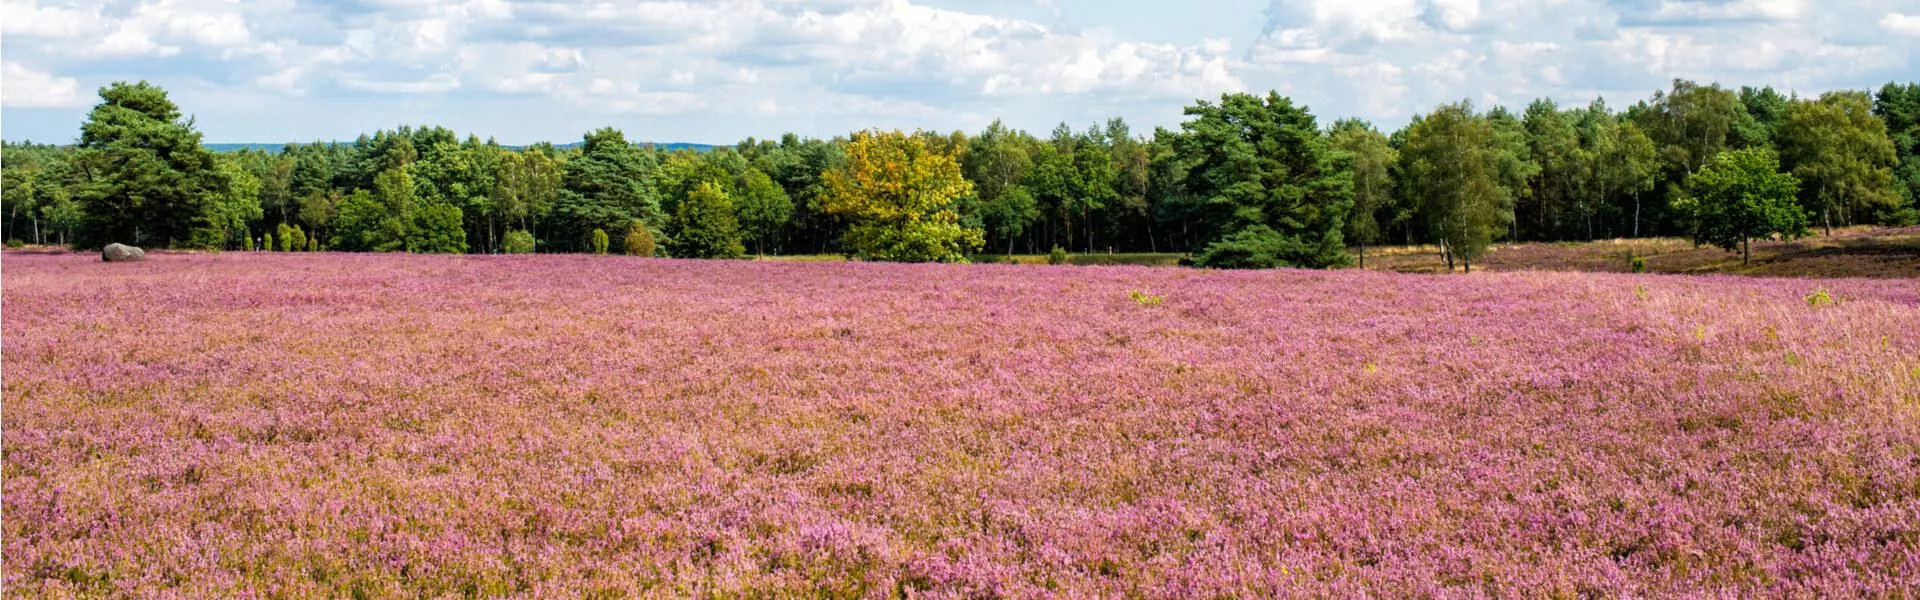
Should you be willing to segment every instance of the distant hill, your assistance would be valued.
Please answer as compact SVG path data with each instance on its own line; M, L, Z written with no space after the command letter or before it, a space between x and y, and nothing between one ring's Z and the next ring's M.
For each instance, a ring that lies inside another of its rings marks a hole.
M236 152L246 150L253 150L271 153L279 153L284 147L285 143L206 143L202 145L213 152ZM651 145L667 151L690 150L701 152L709 151L722 146L707 144L677 142L661 143L643 142L638 145L646 146ZM557 144L557 148L569 149L578 148L583 142L573 142L565 144ZM508 145L503 147L517 150L525 148L525 146Z

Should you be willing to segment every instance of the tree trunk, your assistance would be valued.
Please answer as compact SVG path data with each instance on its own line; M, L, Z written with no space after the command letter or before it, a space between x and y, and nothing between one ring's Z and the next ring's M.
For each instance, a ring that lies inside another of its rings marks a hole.
M1360 269L1365 270L1365 246L1364 241L1358 241L1358 265Z
M1633 226L1633 237L1639 238L1640 212L1640 193L1636 191L1633 194L1634 209Z
M1750 255L1750 240L1742 238L1742 252L1743 266L1749 265Z

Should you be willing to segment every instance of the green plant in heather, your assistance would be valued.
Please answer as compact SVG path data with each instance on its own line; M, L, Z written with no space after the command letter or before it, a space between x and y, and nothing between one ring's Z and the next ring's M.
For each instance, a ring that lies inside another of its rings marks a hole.
M307 237L307 242L306 247L308 252L315 252L319 250L318 235Z
M1780 172L1778 159L1773 150L1764 148L1750 148L1722 153L1686 180L1687 196L1676 203L1675 207L1692 221L1694 242L1741 252L1743 265L1750 261L1750 240L1778 235L1787 238L1798 237L1806 232L1808 221L1796 198L1800 182L1794 175Z
M1053 246L1048 255L1047 262L1051 265L1059 265L1066 264L1068 259L1068 255L1065 249L1058 245Z
M731 196L721 186L701 181L687 197L677 203L670 225L671 235L669 246L673 256L688 258L737 258L745 253Z
M1630 258L1630 270L1634 273L1643 273L1647 271L1647 266L1644 258L1635 256Z
M308 245L307 237L302 229L296 225L289 228L289 242L282 242L288 246L291 251L300 251L306 249Z
M602 229L595 228L591 233L591 246L594 254L601 255L607 254L610 241L607 233Z
M7 248L21 248L25 245L23 241L17 238L7 239L5 244Z
M1164 300L1164 295L1154 295L1149 292L1135 289L1129 291L1129 297L1137 303L1143 306L1158 306L1162 304Z
M1836 303L1836 299L1824 288L1818 288L1812 293L1808 295L1805 299L1809 306L1817 307L1822 306L1832 305Z
M263 232L262 240L260 246L260 250L265 251L272 251L275 247L275 239L272 233L268 232Z
M279 244L273 248L278 251L285 252L290 250L289 245L291 242L292 235L290 226L284 223L280 223L275 229L275 239Z
M657 248L656 239L643 221L635 218L631 223L628 231L624 237L624 253L630 256L636 256L651 257L657 255Z
M501 248L503 253L514 254L521 254L532 253L535 249L535 239L529 231L515 229L509 231L503 236Z

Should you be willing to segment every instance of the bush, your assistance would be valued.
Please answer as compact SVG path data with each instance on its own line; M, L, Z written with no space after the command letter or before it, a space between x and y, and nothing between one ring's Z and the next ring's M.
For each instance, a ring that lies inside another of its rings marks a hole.
M316 234L312 236L308 236L307 241L307 250L311 252L315 252L319 250L319 246Z
M275 238L279 243L277 250L283 252L290 251L293 234L290 226L284 223L280 223L276 229L277 235Z
M629 229L624 238L624 250L627 255L649 257L655 256L657 251L655 238L642 221L635 219L630 225Z
M608 234L604 230L596 228L591 232L591 243L594 254L601 255L607 254L610 241Z
M1630 270L1634 273L1643 273L1647 271L1647 267L1644 258L1640 257L1632 257L1630 261Z
M260 249L264 251L271 251L274 247L274 238L272 233L263 233Z
M532 253L535 249L536 242L531 233L523 230L510 230L502 237L501 252L509 254L521 254Z
M1048 264L1053 265L1061 265L1066 263L1068 259L1068 255L1064 248L1058 245L1054 245L1048 255Z
M6 240L5 245L8 248L22 248L26 244L21 240L16 238Z
M1835 299L1825 288L1819 288L1805 298L1809 306L1817 307L1821 306L1832 305L1836 303Z
M1284 236L1267 226L1257 225L1232 234L1209 245L1193 260L1195 264L1202 267L1240 269L1267 269L1294 264L1287 258L1304 252L1305 248L1295 239Z
M299 251L308 248L307 238L304 232L297 226L293 226L290 230L290 242L283 242L293 251Z

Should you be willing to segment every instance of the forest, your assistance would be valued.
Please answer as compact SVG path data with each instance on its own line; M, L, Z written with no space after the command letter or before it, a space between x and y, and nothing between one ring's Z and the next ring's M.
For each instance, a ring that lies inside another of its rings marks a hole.
M179 249L463 253L604 253L701 258L796 254L897 261L979 261L1007 253L1189 252L1193 265L1224 267L1337 267L1363 260L1370 244L1434 243L1469 267L1490 243L1681 235L1736 251L1748 241L1858 224L1910 225L1920 219L1920 83L1889 83L1876 91L1834 91L1811 97L1679 80L1622 109L1597 99L1583 107L1536 99L1520 111L1461 102L1438 106L1390 133L1356 118L1326 121L1280 94L1231 94L1187 106L1179 128L1137 132L1120 118L1078 129L1064 123L1042 136L995 122L979 132L863 131L829 139L787 134L704 150L663 149L610 127L587 132L578 143L509 146L435 126L401 126L342 142L288 144L278 151L213 152L163 89L145 82L108 85L71 144L5 143L2 236L12 246L29 243L94 248L113 242Z

